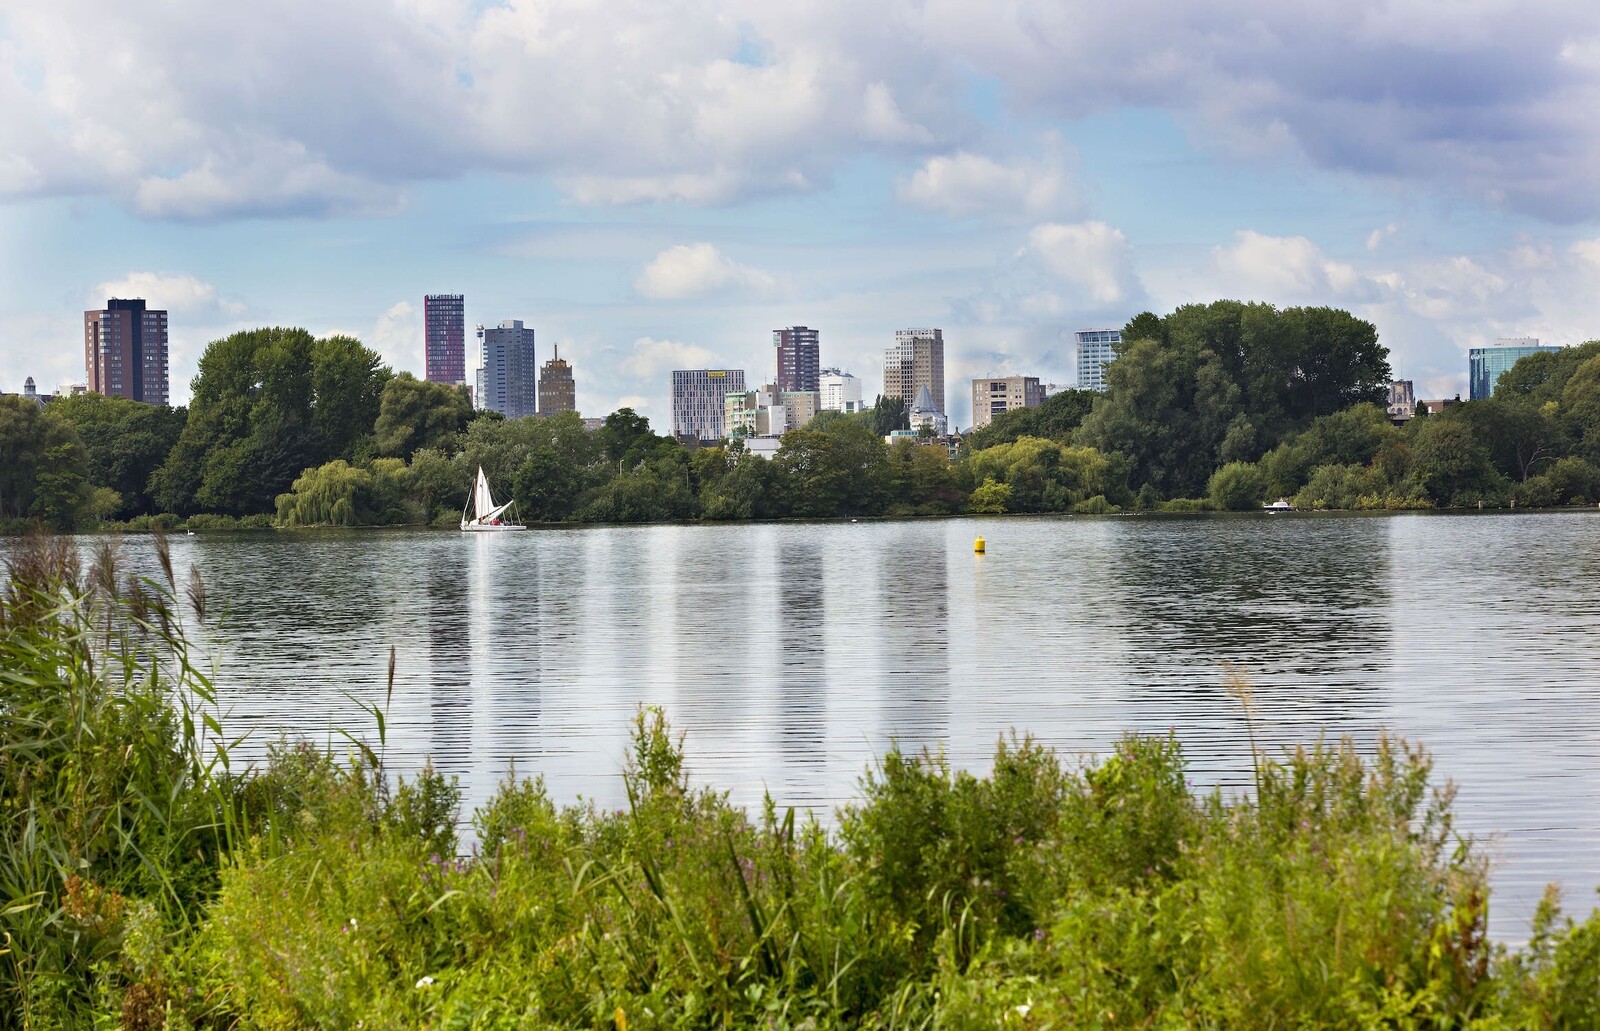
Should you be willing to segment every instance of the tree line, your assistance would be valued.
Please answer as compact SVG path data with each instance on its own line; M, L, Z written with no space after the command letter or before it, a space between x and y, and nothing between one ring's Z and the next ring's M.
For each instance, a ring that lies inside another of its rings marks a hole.
M739 441L688 448L624 407L590 432L575 413L513 420L473 410L465 390L392 372L376 353L349 336L314 337L303 329L265 328L236 333L206 348L187 410L90 395L39 405L21 398L0 398L0 522L72 528L100 523L283 526L417 524L454 521L480 465L532 521L631 522L1010 512L1254 509L1269 498L1292 497L1301 508L1397 508L1571 504L1600 502L1600 341L1527 358L1503 376L1492 399L1454 405L1395 427L1381 407L1391 372L1374 325L1341 310L1220 301L1130 320L1103 393L1063 390L1039 406L1000 415L956 449L923 441L884 442L888 431L905 426L905 400L883 397L862 413L825 412L787 435L771 460L748 453Z

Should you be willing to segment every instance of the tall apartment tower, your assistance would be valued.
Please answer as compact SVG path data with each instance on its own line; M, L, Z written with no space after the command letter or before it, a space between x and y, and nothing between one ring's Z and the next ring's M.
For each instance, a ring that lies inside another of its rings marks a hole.
M819 331L805 326L795 326L772 331L776 358L776 386L781 391L815 391L819 390L820 350Z
M535 354L535 330L525 327L521 320L505 320L497 327L477 327L481 361L477 374L476 404L479 409L499 412L509 418L521 418L537 414L537 370Z
M570 363L559 358L559 349L557 345L553 349L553 357L543 365L538 382L538 415L549 416L565 412L576 411L575 394L575 383Z
M1115 357L1115 345L1121 342L1121 330L1103 329L1077 331L1075 335L1077 344L1077 389L1102 391L1106 389L1104 369Z
M724 414L727 394L746 392L744 371L732 369L700 369L696 370L674 370L671 374L673 432L675 436L708 440L721 438L725 435Z
M144 299L108 299L106 309L84 311L85 359L89 391L103 395L121 397L152 404L169 404L169 384L168 312L164 310L149 310Z
M465 347L464 295L435 294L424 297L425 343L425 380L453 384L466 383Z
M1041 405L1045 398L1045 391L1038 377L1017 376L972 379L973 428L977 429L989 425L994 417L1008 411Z
M941 328L897 330L894 346L885 351L883 394L888 397L901 397L909 406L916 400L920 387L926 387L938 412L946 413L944 373L944 345Z

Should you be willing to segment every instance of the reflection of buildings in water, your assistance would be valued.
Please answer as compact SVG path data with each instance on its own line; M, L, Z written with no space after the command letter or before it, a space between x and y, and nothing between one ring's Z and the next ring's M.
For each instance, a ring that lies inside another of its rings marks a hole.
M473 715L469 689L469 616L471 597L468 588L468 570L454 548L447 546L429 549L424 574L427 652L425 675L428 688L429 735L433 759L443 770L470 757Z
M469 676L474 720L473 751L503 773L513 759L526 759L536 753L541 711L541 692L539 584L534 533L510 534L479 534L464 542L471 550L468 592Z
M878 625L880 648L880 735L895 740L906 752L939 745L948 731L950 708L950 682L948 572L944 536L927 526L907 526L896 540L883 549L880 560L879 595L881 616Z
M781 752L789 763L811 766L825 763L827 658L822 546L814 534L787 536L779 547L777 567L779 611L777 669L778 698L777 703L778 736Z
M731 755L741 752L736 739L751 729L750 707L761 701L759 685L765 683L763 650L783 626L771 585L778 574L771 539L777 528L770 526L675 527L674 548L651 550L665 559L656 571L662 587L661 611L654 616L664 624L657 637L662 649L651 676L670 670L673 708L669 715L693 735L691 761L706 761L706 752Z

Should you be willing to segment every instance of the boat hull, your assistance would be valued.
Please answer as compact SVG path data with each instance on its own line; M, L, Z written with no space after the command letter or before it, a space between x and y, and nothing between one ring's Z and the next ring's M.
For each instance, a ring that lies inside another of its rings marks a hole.
M490 525L463 522L460 529L464 532L499 532L522 531L526 530L527 526L512 524Z

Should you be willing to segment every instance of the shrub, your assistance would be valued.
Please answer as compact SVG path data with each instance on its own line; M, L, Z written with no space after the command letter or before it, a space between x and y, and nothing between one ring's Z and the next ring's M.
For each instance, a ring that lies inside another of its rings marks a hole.
M1259 509L1266 495L1267 487L1267 477L1256 464L1244 462L1230 462L1217 469L1211 476L1207 485L1207 495L1213 506L1223 511L1247 511Z

